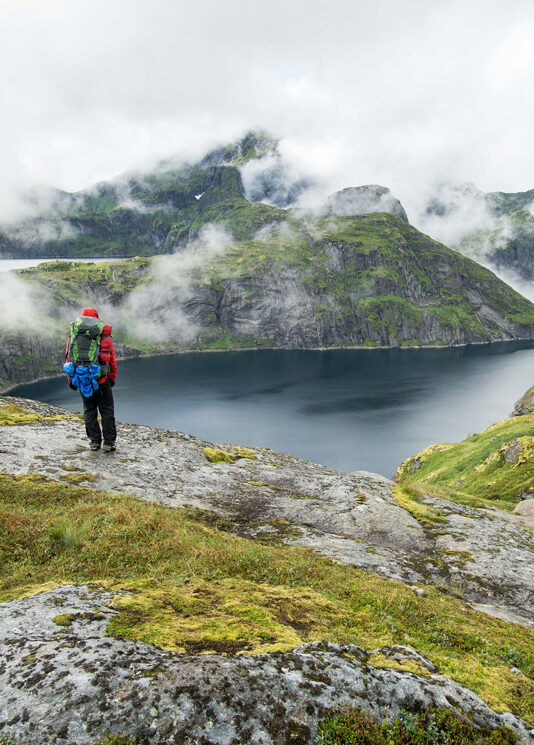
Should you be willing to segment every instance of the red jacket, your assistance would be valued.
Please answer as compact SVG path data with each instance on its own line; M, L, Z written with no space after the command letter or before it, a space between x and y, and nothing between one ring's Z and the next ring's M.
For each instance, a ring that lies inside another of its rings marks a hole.
M99 361L102 365L109 364L110 368L109 374L98 380L100 386L109 379L111 382L115 382L117 373L117 365L115 352L111 335L112 329L112 325L105 325L101 336ZM81 315L99 318L98 312L92 308L83 308ZM67 341L66 354L67 361L70 337Z

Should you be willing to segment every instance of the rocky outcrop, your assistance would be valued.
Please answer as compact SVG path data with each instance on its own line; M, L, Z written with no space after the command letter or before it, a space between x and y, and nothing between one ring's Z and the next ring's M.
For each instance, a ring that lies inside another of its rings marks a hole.
M396 645L373 649L315 641L284 651L256 654L183 654L122 636L121 605L140 591L127 573L119 584L99 575L97 585L40 586L41 592L0 604L0 738L24 745L52 741L59 745L93 743L107 731L135 736L139 745L178 742L189 744L313 745L320 721L330 712L358 705L378 720L393 720L402 710L418 712L431 706L446 707L481 728L510 727L521 745L534 744L534 729L512 713L497 713L472 692L440 674L436 664L409 647ZM203 532L211 522L221 530L257 540L304 546L336 560L411 585L405 612L410 613L411 603L436 593L441 608L443 595L423 586L428 582L465 599L478 609L512 622L531 625L534 612L534 542L521 517L428 498L413 502L386 478L365 472L343 473L266 449L211 444L185 434L120 423L117 452L109 455L89 450L82 421L70 411L24 399L0 398L2 471L33 476L14 480L23 487L15 494L24 515L31 483L42 484L49 479L89 487L88 504L98 499L98 490L132 495L171 508L188 507L202 522ZM497 670L529 686L522 670L508 667L515 650L507 650ZM390 597L372 598L386 612ZM447 599L457 606L464 625L466 607ZM173 585L178 598L188 583ZM2 419L2 409L8 405L10 414ZM149 584L152 589L159 583L151 575ZM296 628L301 616L290 618ZM527 657L519 666L529 668Z
M383 212L393 214L408 223L408 217L400 201L394 197L388 188L377 185L366 185L355 187L348 187L334 193L328 198L323 211L324 215L342 216L346 217L372 213L378 213Z
M60 744L93 742L106 730L134 735L140 745L161 745L172 742L230 745L237 742L259 745L312 745L318 724L328 711L348 706L360 706L380 720L400 715L401 709L417 711L433 706L450 708L480 727L513 729L520 744L534 743L534 733L528 724L511 714L497 714L472 692L434 673L433 665L409 648L399 647L368 651L356 646L316 642L300 646L289 652L253 656L185 655L169 652L151 645L106 636L106 628L115 611L110 607L114 594L91 587L64 586L35 596L0 605L0 688L4 691L0 708L0 737L11 737L21 745L49 742ZM423 675L372 665L372 657L375 652L400 660L416 661ZM59 626L58 613L69 621Z
M43 421L23 426L2 428L2 470L11 473L40 473L58 480L73 471L90 477L91 488L130 494L172 507L191 507L223 515L228 530L249 538L276 538L288 544L304 546L346 564L351 564L404 583L438 584L495 615L530 626L534 616L534 541L521 518L429 497L424 500L429 515L418 516L416 510L397 493L394 482L377 475L363 472L344 473L267 449L253 448L243 452L227 446L216 447L188 435L129 424L120 424L117 454L106 468L99 453L88 451L83 422L74 419ZM41 415L65 414L65 410L35 402L8 398L0 400L2 404L12 400Z
M530 523L534 529L534 497L527 497L519 503L514 509L514 513L525 516L530 519Z
M514 405L514 409L510 416L521 416L529 414L534 412L534 386L531 386L526 392Z

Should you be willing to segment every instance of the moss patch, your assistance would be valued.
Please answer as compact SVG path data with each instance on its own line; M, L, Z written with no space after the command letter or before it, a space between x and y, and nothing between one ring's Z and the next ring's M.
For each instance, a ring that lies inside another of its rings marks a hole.
M93 474L83 473L68 471L67 473L63 474L59 477L62 481L68 481L66 482L77 484L85 482L92 482L96 480L97 476Z
M414 673L418 675L428 675L429 671L419 660L415 659L405 658L401 660L396 660L385 655L383 653L377 652L369 657L367 661L370 666L381 668L389 668Z
M241 447L232 447L224 450L219 448L205 447L202 451L207 460L213 463L221 463L234 464L239 459L243 458L255 460L257 456L252 449Z
M406 709L391 722L386 720L379 722L370 714L359 706L332 713L319 723L316 745L507 745L514 745L518 742L515 733L509 728L501 726L493 730L487 727L479 728L450 709L431 707L424 711Z
M74 619L74 614L59 614L52 619L52 622L57 625L63 627L67 627L71 625Z
M404 486L395 486L392 491L395 500L398 506L406 510L425 527L432 527L434 524L445 521L439 510L431 506L423 504L420 496L413 491Z
M0 426L7 426L24 425L36 422L42 422L66 420L70 418L70 414L44 416L24 408L18 404L12 403L5 403L0 400Z
M270 652L289 649L308 639L311 630L313 639L327 633L335 619L339 622L339 612L333 603L320 594L307 589L261 584L235 579L225 579L218 581L194 581L180 587L150 583L137 586L132 594L116 597L114 607L121 612L109 625L109 634L146 641L171 650L182 652L246 651L250 653Z

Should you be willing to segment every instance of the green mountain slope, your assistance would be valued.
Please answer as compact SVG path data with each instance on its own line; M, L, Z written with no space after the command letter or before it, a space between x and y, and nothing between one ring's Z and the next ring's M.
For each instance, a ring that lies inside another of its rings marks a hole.
M37 298L28 311L28 333L35 310L45 328L34 345L23 327L15 335L4 323L0 373L4 381L36 378L36 366L60 359L59 345L70 317L89 304L101 308L114 325L116 338L122 343L146 352L182 348L233 348L243 346L279 346L283 347L448 345L532 337L534 333L534 305L476 263L430 239L399 218L389 214L299 220L289 211L236 199L223 212L217 204L216 222L198 231L198 237L183 250L171 256L132 259L98 264L53 262L19 272L20 294ZM269 220L265 228L248 239L253 221L258 223ZM245 236L237 241L231 234Z

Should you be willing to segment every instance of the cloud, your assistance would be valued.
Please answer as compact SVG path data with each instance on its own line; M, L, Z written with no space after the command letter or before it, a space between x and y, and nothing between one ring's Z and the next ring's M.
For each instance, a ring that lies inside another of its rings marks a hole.
M10 226L3 232L12 240L21 241L25 244L34 243L38 246L43 242L50 241L66 241L75 237L78 233L72 225L60 220L51 220L44 219L36 221L18 223L16 226Z
M50 329L47 317L51 311L51 302L44 292L37 287L19 277L13 272L0 272L0 324L2 331L12 332L37 331L41 330L49 335Z
M231 234L223 228L215 225L207 225L202 228L198 237L188 243L185 249L172 255L155 257L152 261L150 281L141 285L128 295L121 306L112 310L117 323L135 337L155 343L182 342L193 340L201 330L201 325L194 320L194 313L188 313L186 308L193 295L191 284L195 270L202 270L211 260L225 251L233 240Z
M531 29L534 24L534 8L528 0L426 3L421 0L378 0L374 3L333 0L327 6L318 0L273 0L266 5L239 0L187 3L182 0L126 0L82 2L5 0L0 5L0 56L5 74L2 89L0 217L11 216L18 207L17 191L35 183L49 183L67 190L80 189L133 167L143 168L170 153L191 159L253 127L265 127L281 138L284 153L292 167L327 183L329 192L351 185L379 183L389 186L411 214L414 186L434 180L474 181L482 190L523 190L533 186L534 152L530 146L534 101L527 93L532 74Z
M150 278L125 296L121 305L114 305L109 298L110 293L107 285L100 288L97 283L93 289L84 288L83 307L97 307L102 320L113 319L113 325L127 331L132 339L145 343L179 343L193 340L203 326L195 321L195 313L188 310L188 303L195 296L191 288L196 270L201 272L209 262L226 251L232 240L232 235L222 227L215 225L205 225L195 239L189 242L185 248L175 254L154 257L150 267ZM67 334L68 325L81 311L80 303L55 302L48 288L14 272L0 272L0 325L3 331L18 332L42 330L45 335L49 335L51 319L64 325Z

